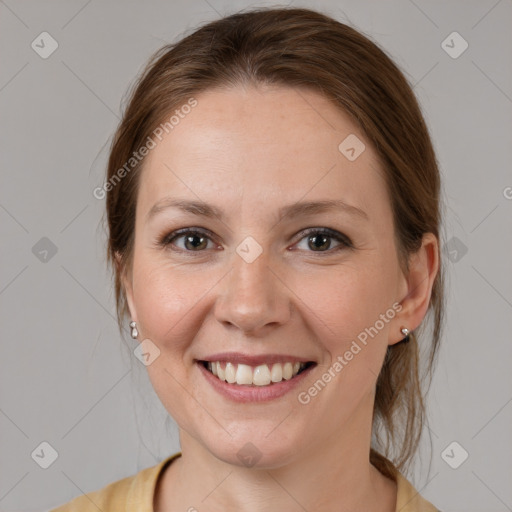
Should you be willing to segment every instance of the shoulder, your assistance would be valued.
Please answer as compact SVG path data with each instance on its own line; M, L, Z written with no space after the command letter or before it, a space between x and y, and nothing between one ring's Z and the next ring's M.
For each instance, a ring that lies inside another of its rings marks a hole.
M397 472L395 476L397 484L397 493L396 512L440 512L434 505L421 496L419 492L415 488L400 472Z
M62 505L48 512L98 512L98 510L105 512L122 510L128 512L152 512L154 491L159 476L165 467L180 454L179 453L171 456L154 466L142 470L134 475L116 481L96 491L81 495Z

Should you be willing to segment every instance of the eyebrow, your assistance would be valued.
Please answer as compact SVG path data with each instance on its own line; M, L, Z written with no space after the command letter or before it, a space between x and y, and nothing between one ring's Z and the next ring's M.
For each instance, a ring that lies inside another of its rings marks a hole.
M337 210L350 215L369 221L367 213L360 209L341 200L323 200L319 201L300 202L285 206L278 210L278 219L280 221L294 217L312 215ZM197 216L211 218L226 219L223 211L214 206L202 201L195 201L166 197L154 204L148 212L146 216L146 222L161 212L170 208L174 208Z

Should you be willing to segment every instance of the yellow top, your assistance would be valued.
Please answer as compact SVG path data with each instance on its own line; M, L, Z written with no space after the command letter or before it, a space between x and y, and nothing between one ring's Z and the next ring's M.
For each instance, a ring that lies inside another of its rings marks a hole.
M100 511L105 512L153 512L153 501L156 484L161 472L176 458L182 455L178 452L152 467L147 468L132 476L114 482L99 490L75 498L69 502L49 511L50 512L96 512ZM397 502L395 512L440 512L431 503L422 498L410 482L401 474L397 472Z

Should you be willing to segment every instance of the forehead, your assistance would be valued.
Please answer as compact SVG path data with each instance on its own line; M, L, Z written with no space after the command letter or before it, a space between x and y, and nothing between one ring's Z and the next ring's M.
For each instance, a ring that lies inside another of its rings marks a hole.
M259 207L265 200L282 203L297 201L306 195L309 200L317 198L332 199L339 197L362 208L369 208L378 200L386 202L384 182L376 155L359 128L346 113L337 108L318 93L310 90L285 87L240 87L209 90L196 96L197 105L181 116L178 123L156 145L145 158L139 193L140 210L144 213L160 198L174 194L219 204L224 201L234 205L243 195L245 202L259 199ZM348 136L355 136L367 146L356 160L350 161L338 148Z

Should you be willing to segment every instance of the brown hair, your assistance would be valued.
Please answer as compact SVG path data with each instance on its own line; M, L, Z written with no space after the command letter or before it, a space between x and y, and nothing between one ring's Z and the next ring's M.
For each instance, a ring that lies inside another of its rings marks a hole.
M106 208L109 232L107 255L109 264L114 268L116 303L119 327L121 332L128 310L121 279L122 272L129 270L133 251L138 184L143 162L136 162L118 183L112 180L166 116L204 90L246 84L269 84L309 88L322 94L350 116L360 127L379 155L384 172L392 207L396 246L401 267L406 275L408 256L420 248L423 234L430 232L438 238L441 223L440 176L432 143L418 103L408 82L397 66L376 44L356 30L327 16L309 9L289 8L262 9L240 12L204 25L177 43L166 45L153 55L129 95L129 101L113 139L108 163ZM424 360L429 387L441 334L444 308L443 269L439 253L439 270L434 282L428 312L433 318L433 328L425 343L426 354L420 357L419 332L411 333L409 342L389 346L377 383L374 410L372 447L369 460L382 472L394 479L396 470L405 471L417 449L426 417L422 376L419 367L419 360Z

